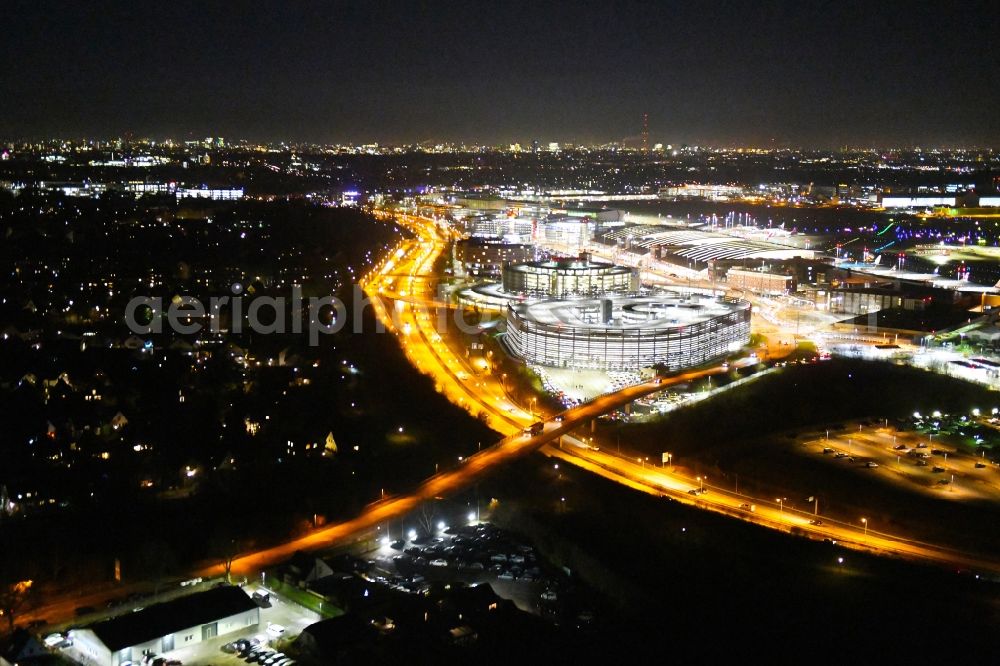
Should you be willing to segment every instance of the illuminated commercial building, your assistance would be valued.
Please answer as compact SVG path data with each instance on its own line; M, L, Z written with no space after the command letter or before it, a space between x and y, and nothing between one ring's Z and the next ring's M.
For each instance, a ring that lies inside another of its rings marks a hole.
M533 244L506 243L499 239L470 238L455 243L453 252L455 268L467 275L475 277L496 279L501 275L502 269L507 264L531 261L538 257L538 250Z
M616 246L627 252L638 253L649 253L656 261L699 270L707 268L712 262L721 261L775 260L801 258L814 259L815 252L810 249L793 245L788 233L781 230L751 229L733 230L731 234L675 225L633 225L610 231L599 240L603 243Z
M524 217L515 217L504 215L486 215L474 217L468 223L471 238L499 239L509 243L527 243L531 241L535 230L535 223L533 219Z
M787 294L794 291L794 277L790 275L779 274L755 270L733 268L728 271L726 278L731 289L747 291L762 294Z
M594 227L597 223L589 218L573 216L566 214L553 214L544 219L542 225L542 233L546 242L565 245L576 250L583 248L594 236Z
M955 207L957 199L955 196L884 196L881 201L881 205L885 208L915 208L913 209L940 207L940 206Z
M546 261L504 265L502 276L503 290L509 294L542 298L564 298L574 296L598 296L606 294L636 292L639 285L638 270L633 268L592 260L587 253L575 258L558 258Z
M177 199L187 198L206 199L221 201L232 201L242 199L244 195L244 188L183 188L179 187L175 190Z
M603 299L562 300L509 304L507 310L507 331L504 341L510 351L527 362L552 367L624 371L660 365L672 371L698 365L737 350L750 341L750 303L721 297L665 292L650 296L628 297L619 296Z

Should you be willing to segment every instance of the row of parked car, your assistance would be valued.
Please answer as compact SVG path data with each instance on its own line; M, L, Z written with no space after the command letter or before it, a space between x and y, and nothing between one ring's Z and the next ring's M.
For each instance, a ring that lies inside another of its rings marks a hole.
M238 656L249 664L259 664L263 666L292 666L296 663L294 659L262 643L256 637L238 640L225 644L220 648L223 653L234 654Z
M510 541L498 529L487 523L474 526L449 528L444 535L424 540L420 543L413 542L408 548L402 541L393 542L392 547L403 552L392 559L398 570L403 574L422 567L450 568L456 571L475 573L490 571L503 580L521 579L536 580L541 574L533 548Z

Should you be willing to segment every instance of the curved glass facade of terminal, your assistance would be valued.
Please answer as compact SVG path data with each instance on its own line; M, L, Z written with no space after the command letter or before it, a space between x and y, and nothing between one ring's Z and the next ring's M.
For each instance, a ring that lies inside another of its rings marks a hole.
M543 298L562 298L574 296L597 296L608 293L628 293L638 290L638 273L636 269L609 263L592 261L587 254L579 258L508 264L503 267L502 276L503 290L508 293Z
M750 334L750 304L745 301L721 298L704 299L663 295L650 297L595 299L580 301L554 301L532 304L513 304L508 307L506 342L511 351L530 363L553 367L623 371L658 365L674 370L695 366L725 355L748 343Z

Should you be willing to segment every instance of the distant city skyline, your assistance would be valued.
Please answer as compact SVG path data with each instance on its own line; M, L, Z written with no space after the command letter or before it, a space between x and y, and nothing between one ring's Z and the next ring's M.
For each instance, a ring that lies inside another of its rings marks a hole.
M590 145L641 139L644 112L649 114L649 144L783 147L897 146L1000 146L1000 123L995 112L1000 96L995 77L1000 55L989 46L1000 24L990 3L966 3L961 14L918 5L901 11L859 3L559 3L543 6L531 3L268 3L240 6L180 2L137 6L112 1L82 4L14 3L8 4L0 98L0 137L7 139L59 136L172 136L180 140L215 135L261 141L404 144L452 142L497 145L535 140Z

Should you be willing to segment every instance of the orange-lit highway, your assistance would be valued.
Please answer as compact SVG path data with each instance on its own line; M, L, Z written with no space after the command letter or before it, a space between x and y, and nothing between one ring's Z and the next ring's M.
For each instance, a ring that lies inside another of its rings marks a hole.
M850 524L790 508L774 498L763 500L714 486L697 478L692 479L671 469L643 463L588 446L571 438L565 438L559 447L549 445L543 448L545 455L558 458L606 478L640 491L659 496L664 496L702 509L714 511L771 528L813 538L834 540L841 546L882 554L926 560L972 570L1000 573L1000 559L973 554L880 532L877 526L868 524L867 518L859 517L858 524Z
M1000 559L964 553L879 532L877 526L861 523L853 525L790 509L774 501L739 495L667 469L615 455L583 444L566 435L591 420L675 384L727 371L720 366L638 384L597 398L544 422L543 432L533 436L523 435L524 427L540 419L534 411L514 404L506 394L502 380L491 374L486 367L477 367L452 349L433 326L433 313L446 306L435 298L432 268L453 232L433 219L402 215L396 218L417 236L405 242L360 281L372 301L378 321L400 338L408 358L420 371L433 376L439 392L474 415L489 414L491 427L505 436L499 443L465 459L459 467L430 477L411 495L389 497L368 506L361 514L348 521L322 527L294 540L237 557L232 564L232 574L251 576L292 556L296 551L324 549L412 512L424 501L455 492L473 482L482 473L517 456L542 448L545 453L642 492L663 496L771 528L815 538L831 539L847 547L979 570L1000 573ZM23 620L45 616L51 623L68 617L74 604L100 597L100 592L71 599L62 599L22 615ZM224 567L220 563L191 574L204 577L221 575ZM690 492L705 487L707 492Z
M393 497L371 504L363 513L351 520L322 528L298 539L270 548L244 555L233 561L232 572L243 576L284 561L297 551L319 549L328 547L352 535L372 529L385 522L402 516L416 508L421 502L454 492L472 483L476 477L491 468L543 445L603 414L618 408L640 397L662 389L671 384L688 382L706 375L722 372L722 368L712 368L663 380L662 384L648 382L629 387L620 391L602 396L589 403L574 408L563 413L561 423L554 420L546 422L542 434L527 436L519 432L506 438L497 444L467 458L459 468L440 473L429 478L413 494ZM207 568L197 574L203 576L219 575L223 571L220 565Z
M927 560L967 568L1000 572L1000 559L963 553L940 546L912 541L900 536L881 533L866 521L854 525L795 511L778 502L742 496L709 486L709 491L692 495L689 491L702 487L704 483L658 468L585 446L566 445L559 448L550 446L545 449L549 455L557 455L581 467L642 491L671 496L699 507L722 512L734 517L765 526L816 538L832 539L846 546L879 553ZM427 312L437 305L427 291L426 280L432 278L428 273L444 243L437 221L404 215L400 221L413 230L421 241L409 254L397 253L401 262L389 268L408 276L405 286L380 284L376 277L369 286L377 284L383 296L390 295L406 298L405 302L396 301L398 311L402 313L406 348L409 356L422 371L432 374L452 401L472 411L479 409L506 417L492 426L506 434L533 419L521 409L505 414L510 405L496 381L489 377L470 379L466 373L468 366L430 327ZM603 411L593 412L609 402L600 398L578 409L587 409L588 416L581 419L576 410L571 410L558 430L546 428L546 435L571 432L573 425L624 404L616 400ZM690 373L674 381L689 381ZM487 465L501 461L493 458ZM655 385L644 392L656 391ZM776 353L788 353L786 348ZM753 512L743 506L753 506Z

